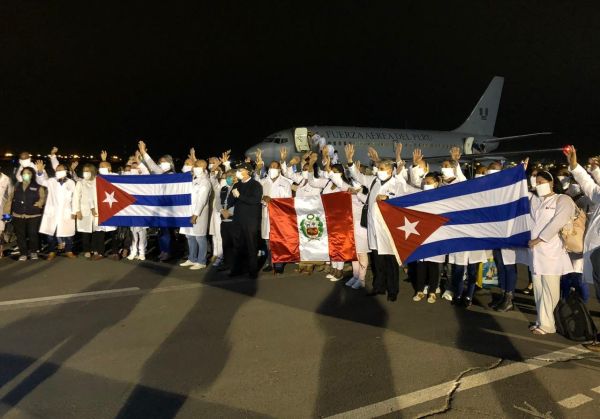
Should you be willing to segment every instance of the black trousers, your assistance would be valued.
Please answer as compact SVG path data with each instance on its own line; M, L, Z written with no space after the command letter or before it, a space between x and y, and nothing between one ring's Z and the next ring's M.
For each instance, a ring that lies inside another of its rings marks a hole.
M17 237L17 244L22 255L28 256L32 252L38 252L39 248L39 229L41 221L41 217L27 218L21 218L13 217L12 221L15 233Z
M440 271L440 264L436 262L424 261L418 261L416 267L416 290L419 292L423 292L425 285L429 285L428 293L434 293L439 285Z
M246 271L251 275L256 275L258 268L258 254L260 230L260 219L258 222L251 223L232 221L232 235L234 243L232 273L240 273Z
M119 247L118 248L119 242L117 238L117 231L108 232L100 231L96 231L92 233L81 233L82 248L83 252L94 252L100 254L104 254L106 249L105 243L107 236L111 239L111 243L112 253L114 254L118 253Z
M222 221L220 225L221 236L222 240L223 256L223 265L228 267L232 266L234 247L234 233L233 222L224 222Z
M372 255L374 263L372 270L374 266L373 289L374 291L381 292L387 291L388 295L397 295L399 292L399 266L394 255L379 255L376 250L372 250Z

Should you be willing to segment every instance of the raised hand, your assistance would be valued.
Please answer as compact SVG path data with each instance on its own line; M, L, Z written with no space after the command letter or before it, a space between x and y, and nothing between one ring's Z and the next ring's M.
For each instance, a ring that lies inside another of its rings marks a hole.
M144 141L142 140L141 139L138 143L138 148L142 156L147 153L147 147Z
M593 172L596 168L600 167L600 156L595 156L597 157L593 157L589 158L588 163L590 164L591 168L591 169Z
M323 158L324 158L329 155L329 150L328 145L325 145L321 150L321 151Z
M361 162L359 161L358 161L354 162L357 172L358 171L360 171L361 166Z
M524 169L527 170L529 162L529 157L526 157L522 162L523 166L524 164Z
M79 162L77 161L72 161L70 166L70 170L72 171L76 171L75 170L78 166Z
M222 158L221 156L222 162L224 162L229 161L231 152L231 149L228 150L222 153Z
M353 161L354 153L355 153L354 146L353 144L347 144L344 149L345 149L346 158L348 163L350 163Z
M51 157L52 156L55 156L57 154L58 150L59 149L55 146L53 146L50 152Z
M401 142L397 142L395 145L395 152L396 162L400 162L402 161L402 157L401 156L403 148L403 144Z
M369 159L375 163L378 163L380 160L377 150L376 150L372 147L368 147L368 155Z
M102 150L100 154L101 160L102 161L106 161L107 159L107 152L106 150Z
M452 147L450 151L451 160L458 163L460 161L461 155L461 151L459 147Z
M195 150L192 146L189 151L189 153L188 158L192 160L194 163L196 160Z
M257 148L255 153L256 157L256 163L258 166L259 162L261 164L263 163L262 158L262 150L259 148Z
M414 149L413 154L413 165L419 165L419 164L423 159L423 154L421 150L422 149Z
M41 160L37 160L35 164L37 172L40 173L44 171L45 169L45 165L43 161Z
M285 162L287 160L287 156L288 152L287 147L283 147L283 145L280 149L280 160L281 162Z
M572 170L576 168L578 164L576 151L575 146L571 145L564 148L563 152L567 158L571 171Z
M292 166L293 166L299 163L300 162L300 158L297 156L293 156L290 160L289 165Z

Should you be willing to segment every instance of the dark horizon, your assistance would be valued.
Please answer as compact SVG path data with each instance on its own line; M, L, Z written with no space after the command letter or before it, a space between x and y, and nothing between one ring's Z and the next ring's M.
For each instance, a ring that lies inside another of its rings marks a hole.
M56 144L64 153L98 153L101 148L120 156L135 150L136 140L143 137L152 153L168 152L183 158L192 145L201 156L213 155L229 147L238 154L273 132L300 125L340 125L443 130L452 130L463 122L494 74L506 77L495 134L499 136L551 130L555 135L506 144L505 150L557 147L574 142L584 155L599 153L593 146L598 128L600 58L597 53L596 30L600 24L600 8L595 5L573 5L556 2L465 2L433 5L428 2L386 2L351 4L336 1L317 7L281 2L264 2L244 9L233 2L205 5L190 2L187 6L135 4L106 5L49 3L29 1L0 5L1 25L0 152L27 150L41 154Z

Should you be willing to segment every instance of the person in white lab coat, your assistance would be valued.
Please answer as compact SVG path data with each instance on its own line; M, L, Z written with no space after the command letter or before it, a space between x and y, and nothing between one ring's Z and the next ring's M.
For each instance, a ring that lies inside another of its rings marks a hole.
M600 301L600 186L594 179L600 179L600 168L597 161L593 159L591 161L590 174L582 167L578 163L576 150L574 146L570 146L567 153L566 152L569 164L569 170L574 179L579 185L582 191L596 206L593 214L589 217L584 241L583 260L583 273L584 281L594 284L597 299ZM600 343L598 337L595 342L585 346L589 349L595 352L600 352Z
M207 253L208 243L207 238L210 213L210 207L209 205L212 194L212 187L207 170L207 162L204 160L198 160L194 163L193 172L192 201L192 215L191 219L192 227L183 227L179 229L180 234L185 234L188 244L188 259L179 266L187 267L191 270L197 270L205 268L207 263Z
M537 171L536 186L537 195L531 197L531 239L529 243L529 249L530 258L529 265L532 273L535 303L538 315L536 322L531 328L532 333L540 335L556 332L554 317L554 310L560 297L560 276L573 271L572 263L560 237L560 230L571 220L575 213L576 207L571 198L563 194L555 194L554 189L554 178L548 171Z
M269 241L270 225L268 207L270 201L274 198L288 198L292 197L291 182L290 180L281 175L281 167L280 163L276 161L272 161L269 166L266 178L257 179L263 187L262 209L261 238L266 241L267 251L267 266L263 267L263 272L268 272L275 271L275 273L283 273L283 264L273 264L272 261ZM256 156L257 158L257 164L256 169L258 173L262 169L263 163L260 150L257 150Z
M76 257L72 251L73 242L76 226L75 224L76 214L72 205L73 197L75 190L75 182L67 177L67 167L61 164L56 167L55 177L49 178L45 170L45 164L40 159L36 163L36 183L47 188L47 199L42 218L40 229L40 233L48 235L49 251L47 260L53 260L56 256L58 242L58 238L62 239L65 245L64 250L66 257L71 258Z
M399 290L399 266L393 251L388 245L382 233L378 230L375 211L378 211L377 202L399 196L404 185L399 177L393 175L394 167L393 162L387 160L378 162L378 169L377 176L370 176L362 174L357 166L353 161L354 153L354 145L348 144L345 149L350 175L360 184L369 189L367 200L367 232L368 244L371 251L373 278L373 290L366 295L373 296L387 293L387 301L396 301Z

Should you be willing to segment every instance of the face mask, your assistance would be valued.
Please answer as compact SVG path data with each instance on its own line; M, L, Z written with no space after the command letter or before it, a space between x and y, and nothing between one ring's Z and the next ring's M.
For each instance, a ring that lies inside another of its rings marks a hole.
M211 169L215 166L214 165L213 163L209 163L208 165L208 169L211 170L213 170Z
M441 168L443 176L443 177L447 179L455 177L454 169L452 168Z
M268 170L269 176L272 180L273 179L277 178L279 176L280 170L275 168L271 168Z
M202 175L204 172L204 168L200 167L195 167L194 166L193 171L194 176L198 177Z
M231 177L227 177L225 181L228 186L232 186L233 184L233 178Z
M537 178L535 176L531 176L530 179L531 186L535 188L537 183Z
M31 174L29 173L26 173L22 174L22 176L23 182L28 183L31 181Z
M550 194L552 191L549 183L544 183L536 185L537 196L542 197Z
M377 175L378 171L378 168L377 167L373 167L372 169L372 173L373 175Z
M130 171L123 171L123 173L121 174L126 175L130 175L133 173Z
M568 189L567 192L568 195L573 196L579 195L581 192L581 188L579 184L571 184Z
M564 180L561 180L561 185L563 189L563 190L567 191L570 185L570 180L568 179Z
M187 173L191 171L192 170L192 166L186 165L185 164L182 168L182 173Z
M84 172L83 173L83 177L86 181L87 180L91 179L91 172L86 172L88 171Z
M98 172L102 175L108 175L109 173L109 169L105 167L102 167L98 169Z
M236 177L240 180L244 179L243 178L242 172L240 171L236 171Z
M384 181L390 178L390 174L387 173L387 171L378 171L377 174L377 176L380 181Z
M334 183L337 182L341 182L342 178L342 174L341 173L331 172L329 176L329 177Z
M302 176L304 179L308 179L309 175L309 172L307 171L302 171Z
M485 176L484 174L475 174L475 178L479 178Z
M31 163L31 159L29 158L27 159L20 159L19 161L21 166L24 167L29 166Z
M423 186L423 190L431 190L436 188L435 184L424 184Z
M160 162L160 164L159 165L162 170L166 172L167 171L171 170L171 164L167 162Z
M494 169L488 169L487 174L490 175L488 174L493 174L499 172L500 172L500 170Z
M65 170L58 170L60 171L56 171L56 177L57 179L61 179L66 177L67 173Z

